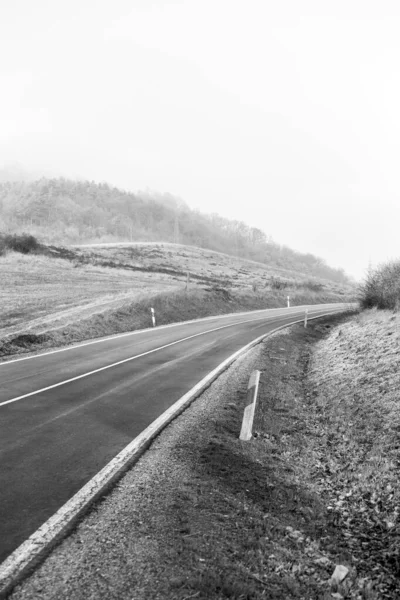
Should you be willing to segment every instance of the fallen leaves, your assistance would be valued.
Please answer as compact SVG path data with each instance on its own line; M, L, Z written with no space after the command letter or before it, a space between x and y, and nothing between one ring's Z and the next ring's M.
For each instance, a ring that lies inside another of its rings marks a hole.
M399 577L400 573L399 549L400 541L399 507L400 500L398 468L400 459L397 425L400 419L400 407L397 396L400 385L399 355L400 329L387 314L367 313L342 325L341 330L347 344L338 344L336 334L318 342L307 377L306 396L313 419L313 433L309 444L319 456L314 472L314 481L319 494L325 496L330 525L334 527L338 535L338 551L351 553L351 560L360 573L368 573L374 584L365 583L366 588L373 586L379 598L400 597ZM336 599L344 596L342 590L334 590Z

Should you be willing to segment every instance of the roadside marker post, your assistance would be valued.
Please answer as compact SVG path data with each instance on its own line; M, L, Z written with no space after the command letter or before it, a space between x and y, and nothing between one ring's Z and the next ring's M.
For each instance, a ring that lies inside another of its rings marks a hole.
M244 413L241 430L240 434L239 439L243 441L249 441L252 437L252 430L254 417L257 398L259 383L260 375L260 371L256 370L252 372L249 381L247 391L247 404L245 408Z
M305 315L304 324L304 328L307 328L308 311L308 310L309 309L305 309Z
M290 308L290 298L291 297L287 296L287 307Z
M156 325L155 317L154 308L149 309L151 310L151 314L152 322L153 327L157 326Z

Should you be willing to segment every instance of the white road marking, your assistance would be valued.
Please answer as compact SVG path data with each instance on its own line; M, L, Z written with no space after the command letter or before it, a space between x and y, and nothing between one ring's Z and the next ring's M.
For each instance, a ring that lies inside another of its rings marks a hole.
M155 331L153 327L149 328L136 330L118 334L111 335L94 340L73 344L73 345L33 355L10 360L5 360L0 362L0 368L5 365L25 360L33 359L37 359L41 357L57 353L71 350L89 345L101 343L120 338L147 332ZM261 309L253 311L246 311L238 313L230 313L222 315L217 315L196 319L167 324L156 327L157 331L162 329L169 328L192 323L206 321L214 319L233 317L237 317L248 314L253 314L263 312L265 312L285 310L287 315L288 313L287 309L283 309L280 307L277 308ZM290 314L303 309L308 305L292 307ZM332 304L327 304L326 308L332 306ZM310 305L313 306L321 306L319 305Z
M278 316L286 316L284 315L274 315L268 318L262 317L255 319L249 319L241 322L237 322L202 332L186 337L145 352L102 367L46 387L8 400L0 403L0 407L44 392L78 380L128 362L150 354L185 341L223 329L237 325L263 320L268 321L277 317Z
M246 320L241 322L237 322L195 334L175 341L134 356L121 360L80 375L74 377L52 385L8 400L0 403L0 407L23 399L55 388L89 376L108 369L125 363L150 354L193 338L233 326L260 320L269 320L275 318L274 316L268 318L262 317L256 319Z

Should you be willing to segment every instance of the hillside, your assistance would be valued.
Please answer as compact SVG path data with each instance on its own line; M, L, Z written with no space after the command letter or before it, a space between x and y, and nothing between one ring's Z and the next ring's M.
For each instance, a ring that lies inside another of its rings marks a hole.
M246 310L286 306L286 296L290 294L292 305L349 300L354 298L354 288L326 280L307 277L303 274L189 246L169 244L137 243L82 247L60 247L41 245L31 255L6 250L0 258L1 285L0 290L0 355L7 355L42 347L51 347L81 340L151 326L149 306L156 308L157 325L206 316Z
M329 267L323 260L311 254L303 254L276 243L259 228L250 227L242 222L229 220L215 214L203 214L190 208L181 200L169 194L146 192L131 193L118 189L107 184L63 179L41 179L33 182L14 181L0 182L0 232L20 233L25 231L33 234L43 241L56 244L152 241L173 242L212 250L267 264L270 268L282 268L298 272L308 276L327 279L342 284L348 284L348 279L342 270Z

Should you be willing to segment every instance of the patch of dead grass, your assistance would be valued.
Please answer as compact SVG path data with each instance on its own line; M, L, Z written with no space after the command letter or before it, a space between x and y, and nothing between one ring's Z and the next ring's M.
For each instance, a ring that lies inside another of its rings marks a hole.
M167 290L176 290L179 284L171 278L144 273L137 274L123 269L116 269L92 265L78 265L68 260L40 255L24 255L11 252L0 259L0 324L0 338L30 331L38 333L49 328L66 326L88 316L111 309L117 309L127 303L140 300Z
M193 275L208 277L223 285L248 291L252 289L273 291L272 279L284 281L292 292L302 292L310 295L311 290L307 288L309 277L305 274L289 269L273 267L265 264L191 246L165 243L135 243L131 244L98 244L94 246L82 246L78 248L80 254L87 257L100 257L110 260L114 260L122 264L130 264L143 267L171 268L181 272L189 272ZM317 280L326 294L344 293L350 295L354 292L349 285L344 291L341 286L328 280Z
M400 528L399 517L400 495L398 469L400 461L400 405L398 393L400 386L400 331L398 314L373 311L363 313L338 328L326 339L318 343L310 365L307 393L307 400L314 417L313 432L320 435L321 444L313 446L319 458L315 486L330 497L329 504L332 519L342 536L342 544L347 545L357 566L373 574L376 581L384 586L381 597L398 597L400 593L398 585L400 573Z
M346 300L342 291L327 281L323 291L319 293L302 288L301 276L285 270L276 270L260 264L197 248L170 244L117 244L87 248L61 248L41 246L40 253L27 255L11 252L0 258L0 356L59 346L83 340L150 326L149 306L157 308L157 324L164 324L193 318L240 311L283 306L289 289L273 289L270 279L278 274L294 286L290 293L293 305ZM192 277L186 292L186 272Z

